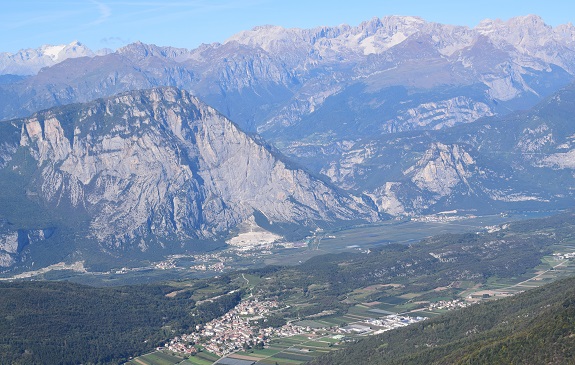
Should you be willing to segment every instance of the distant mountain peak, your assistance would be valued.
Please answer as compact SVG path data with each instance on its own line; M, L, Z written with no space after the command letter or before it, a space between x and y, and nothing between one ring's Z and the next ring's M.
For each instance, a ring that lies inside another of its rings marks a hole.
M428 23L424 18L416 16L394 15L390 15L379 19L379 23L382 25L392 23L396 24L399 23L407 25L420 25Z
M499 36L507 36L511 33L523 32L526 30L537 30L541 32L546 32L553 33L553 27L546 24L544 20L538 15L527 15L525 16L520 16L511 18L507 20L495 19L486 19L480 22L474 29L481 34L489 36L494 36L498 32L504 32Z
M480 26L495 25L500 25L504 24L508 25L527 24L545 24L544 20L538 15L532 14L528 14L528 15L512 17L506 20L498 18L495 19L487 18L483 20L479 23Z
M109 53L109 50L101 50L95 53L83 44L76 40L68 44L58 45L44 45L35 49L23 49L13 54L7 53L0 53L0 75L4 74L25 75L31 75L35 74L42 68L52 66L65 60L70 58L87 57L92 57Z
M152 44L147 44L140 41L134 42L118 49L115 53L139 59L150 57L156 57L174 59L178 61L182 61L190 57L191 51L184 48L167 47L163 47Z

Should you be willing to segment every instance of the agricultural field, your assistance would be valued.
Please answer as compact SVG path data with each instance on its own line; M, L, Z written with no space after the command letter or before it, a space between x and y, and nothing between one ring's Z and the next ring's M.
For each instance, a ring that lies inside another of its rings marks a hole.
M182 355L164 351L156 351L136 358L127 363L130 365L173 365L177 364L184 365L210 365L219 360L219 357L213 354L203 351L193 355L186 355L185 357Z
M229 356L230 358L250 359L261 365L273 364L286 365L302 364L324 354L340 349L343 345L339 339L334 338L335 335L314 338L310 336L299 335L290 337L273 340L267 348L260 350L251 350L247 352L238 352Z
M133 365L172 365L181 363L184 359L181 357L159 351L158 351L138 357L130 361L128 364Z
M205 359L199 356L190 356L189 358L185 360L180 363L182 365L209 365L213 364L213 361Z

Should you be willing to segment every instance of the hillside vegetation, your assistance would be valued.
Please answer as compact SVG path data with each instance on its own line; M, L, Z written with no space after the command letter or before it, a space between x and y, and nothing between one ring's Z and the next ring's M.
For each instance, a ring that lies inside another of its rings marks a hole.
M17 282L13 283L0 283L0 364L92 364L123 363L131 357L147 352L164 343L170 336L222 315L237 304L241 296L240 292L225 295L212 302L197 305L188 292L181 295L165 296L175 288L165 285L146 285L110 288L98 288L63 282ZM217 280L211 284L218 284Z
M572 364L575 360L575 278L569 278L508 298L473 306L446 314L408 327L367 338L343 350L315 360L312 365L381 364L557 364Z

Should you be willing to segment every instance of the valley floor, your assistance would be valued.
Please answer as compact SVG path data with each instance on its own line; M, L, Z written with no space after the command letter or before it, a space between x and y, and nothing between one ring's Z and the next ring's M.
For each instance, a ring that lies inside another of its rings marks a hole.
M227 248L206 253L170 255L163 259L143 266L129 267L119 267L103 272L93 272L86 268L83 261L68 264L60 263L45 268L12 275L6 273L0 280L10 280L28 278L54 280L68 280L91 285L120 285L154 281L171 280L177 278L203 278L243 269L262 267L266 265L297 265L312 257L330 253L353 252L361 252L393 243L409 244L437 234L484 231L506 222L548 216L557 212L523 212L521 213L480 216L467 215L463 216L438 214L409 220L394 220L381 223L347 228L334 231L317 231L304 239L293 242L262 240L260 236L255 236L254 241L243 246L228 246Z
M394 285L376 285L356 290L349 295L347 301L354 304L344 315L322 313L293 321L276 329L259 327L256 322L270 315L280 307L288 305L273 301L259 300L251 295L226 314L189 334L177 337L155 352L130 360L129 365L168 365L183 364L204 365L212 363L242 365L258 364L263 365L287 365L302 364L322 355L344 348L358 339L409 325L454 310L486 301L507 297L575 274L575 243L555 247L554 253L543 258L540 265L521 277L502 279L492 278L488 283L481 285L470 282L453 282L460 290L459 298L454 299L445 293L451 288L436 288L434 296L429 297L429 292L387 297L386 301L365 302L364 299L372 294L392 289ZM251 290L254 285L249 275L242 274L247 290ZM417 300L421 296L426 295L426 300Z

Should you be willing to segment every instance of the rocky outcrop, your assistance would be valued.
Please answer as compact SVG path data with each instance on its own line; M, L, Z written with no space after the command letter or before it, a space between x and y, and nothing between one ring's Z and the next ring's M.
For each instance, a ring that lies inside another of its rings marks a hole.
M108 99L40 112L29 118L12 122L21 132L18 152L31 155L36 165L29 188L50 209L70 209L88 216L88 236L110 251L138 245L140 250L147 250L151 246L183 245L197 239L216 239L259 211L272 223L320 224L345 220L374 220L378 215L360 200L337 190L300 169L294 168L256 139L249 137L230 121L188 93L174 88L160 88L119 95ZM19 168L13 165L6 168Z
M403 174L410 177L411 181L421 189L435 193L442 197L450 195L454 187L460 184L464 184L469 186L467 179L473 175L475 162L471 156L458 145L448 146L441 143L434 143L430 147L415 165L407 169Z
M383 123L382 130L391 133L413 130L432 129L441 129L460 124L469 123L474 121L482 117L491 116L494 114L491 108L487 104L480 102L475 102L467 97L456 97L449 99L436 102L424 103L416 107L408 109L402 112L394 119Z
M20 255L27 246L31 244L34 245L39 244L48 239L54 234L55 230L53 227L49 228L27 230L25 229L16 229L16 227L5 219L0 219L0 268L4 268L12 266L17 263L21 259Z

